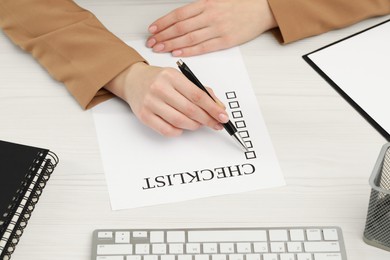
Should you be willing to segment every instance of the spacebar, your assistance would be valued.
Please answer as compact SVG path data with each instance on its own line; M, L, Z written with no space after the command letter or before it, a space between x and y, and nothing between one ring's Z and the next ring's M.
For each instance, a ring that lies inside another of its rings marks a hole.
M266 230L209 230L205 231L203 230L201 231L188 231L188 242L214 242L243 241L267 241Z

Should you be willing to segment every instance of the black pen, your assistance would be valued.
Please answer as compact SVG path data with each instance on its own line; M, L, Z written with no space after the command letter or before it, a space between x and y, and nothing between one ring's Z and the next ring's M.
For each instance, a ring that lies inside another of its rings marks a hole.
M189 80L206 93L207 93L210 98L214 101L216 100L210 95L210 94L200 81L197 78L189 68L182 60L178 60L176 63L181 71ZM241 147L245 149L245 151L249 151L242 139L237 130L231 121L230 120L226 123L222 124L225 129L233 139L237 141Z

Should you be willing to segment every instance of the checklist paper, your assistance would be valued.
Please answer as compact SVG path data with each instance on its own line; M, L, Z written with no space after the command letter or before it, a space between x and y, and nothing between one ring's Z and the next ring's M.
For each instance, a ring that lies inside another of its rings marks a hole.
M105 102L93 108L93 115L112 208L114 210L148 206L207 197L281 186L285 184L269 135L250 82L239 49L232 49L200 56L182 59L205 86L212 87L216 95L226 106L227 112L249 149L246 153L229 135L225 130L217 131L204 127L196 131L186 131L179 137L164 137L142 124L135 116L127 104L117 98ZM135 41L127 43L136 49L153 65L177 68L176 63L177 59L168 54L157 54L144 47L144 41Z

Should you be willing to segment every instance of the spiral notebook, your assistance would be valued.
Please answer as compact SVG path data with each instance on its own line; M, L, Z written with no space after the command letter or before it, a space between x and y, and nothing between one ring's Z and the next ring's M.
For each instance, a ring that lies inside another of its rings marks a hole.
M58 157L52 152L46 149L2 141L0 139L0 259L10 259L23 232L46 183L58 162Z

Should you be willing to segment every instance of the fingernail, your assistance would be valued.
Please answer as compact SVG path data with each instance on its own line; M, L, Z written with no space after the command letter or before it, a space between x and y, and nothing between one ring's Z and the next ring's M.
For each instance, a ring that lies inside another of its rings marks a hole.
M150 33L152 33L156 32L157 28L157 26L155 25L153 25L148 28L148 29Z
M182 55L183 51L181 50L176 50L172 52L172 56L176 56L175 57Z
M224 127L220 124L216 124L218 125L215 125L214 129L217 130L222 130L223 128Z
M147 42L147 46L150 48L154 46L156 42L157 41L153 38L150 38Z
M165 47L164 44L160 43L158 44L153 47L153 48L154 51L159 52L157 51L162 51L164 48Z
M227 123L229 120L228 116L225 114L221 113L219 116L219 119L221 123Z

